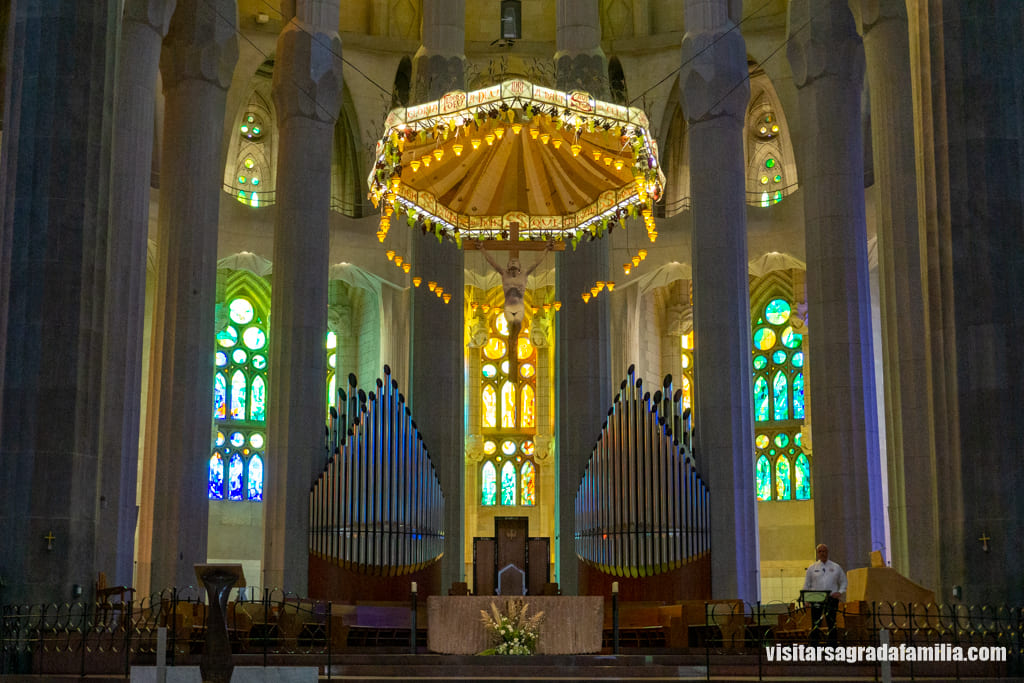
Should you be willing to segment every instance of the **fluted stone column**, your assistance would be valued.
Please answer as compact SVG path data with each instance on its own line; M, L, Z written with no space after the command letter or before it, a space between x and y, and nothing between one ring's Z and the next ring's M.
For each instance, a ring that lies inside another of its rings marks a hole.
M422 0L422 26L421 45L413 59L413 98L416 103L436 99L447 92L465 87L465 0Z
M310 486L325 462L323 439L325 419L325 344L328 308L329 234L332 141L342 88L341 43L338 33L339 0L298 0L295 15L279 36L273 81L273 94L279 126L279 146L270 341L268 421L268 476L265 515L264 585L306 595L308 583L309 527L308 501Z
M9 8L3 156L0 167L0 454L3 478L0 514L2 597L5 603L70 601L72 585L89 587L95 579L95 524L104 279L106 271L109 120L111 64L107 55L116 35L116 3L104 0L84 5L76 0L17 0Z
M829 544L832 557L847 569L867 566L870 551L883 547L884 535L872 342L863 177L863 152L860 119L860 98L864 66L862 45L846 0L795 0L790 4L788 56L798 92L801 135L795 143L805 210L808 312L815 359L811 369L815 395L813 491L817 540Z
M118 274L106 280L103 374L100 445L100 502L97 519L96 565L105 571L110 585L132 585L136 518L136 483L138 466L142 364L151 174L157 75L162 41L168 29L175 0L128 0L124 7L117 61L117 90L114 102L110 219L108 272Z
M743 141L744 122L749 96L745 45L726 0L686 0L686 33L682 42L682 67L679 77L682 108L689 124L692 211L693 327L695 331L695 458L710 490L712 597L757 601L760 588L757 525L754 486L750 325Z
M442 591L447 591L453 582L464 581L464 502L466 457L463 452L465 427L464 406L464 260L462 251L449 242L439 243L433 235L414 231L410 240L413 267L425 281L437 281L452 298L447 305L425 287L411 288L411 409L422 433L432 461L436 467L445 498L444 524L445 546L441 572ZM424 0L422 44L413 61L414 98L416 103L437 99L446 92L465 87L464 64L465 0Z
M618 379L611 378L610 297L603 293L585 304L580 296L597 282L610 279L610 238L594 241L581 243L577 249L556 253L556 292L564 307L556 317L555 351L556 391L556 449L557 477L555 554L557 579L563 594L578 594L579 566L574 543L575 524L574 507L578 485L611 403L613 384L617 387ZM600 46L601 34L597 0L558 0L555 62L557 85L560 90L585 90L598 99L608 99L607 61Z
M934 540L939 534L934 437L927 370L930 356L926 339L927 319L924 298L923 246L918 218L911 72L906 4L904 0L860 0L855 5L862 27L872 121L885 123L872 126L874 173L878 194L878 254L888 471L889 475L889 508L892 545L887 552L895 569L924 586L937 591L941 585L938 547Z
M158 289L151 355L152 386L147 413L149 417L140 526L139 586L154 590L195 584L194 564L205 561L208 531L207 471L212 445L212 392L218 215L224 161L220 156L227 89L238 54L235 0L179 0L171 20L160 61L165 97L158 246Z

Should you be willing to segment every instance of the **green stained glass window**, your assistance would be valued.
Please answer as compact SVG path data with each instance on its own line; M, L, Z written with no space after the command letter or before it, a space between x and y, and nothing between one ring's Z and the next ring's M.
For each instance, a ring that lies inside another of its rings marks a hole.
M756 486L758 500L765 501L771 500L771 470L768 458L764 454L757 459L756 475L757 479Z
M265 356L261 355L254 355L252 358L252 363L254 368L258 370L264 370L267 366L267 361Z
M776 160L773 158L768 158L765 162L765 167L769 169L775 168L776 164Z
M774 441L775 445L781 448L785 448L789 442L789 438L787 434L783 433L780 433L775 436Z
M804 356L803 352L796 352L792 355L791 362L794 367L802 367L804 364Z
M262 349L266 342L266 335L259 327L247 327L243 333L243 340L245 344L249 349L256 350Z
M802 447L802 432L797 432L794 437L794 444L799 447Z
M775 373L773 380L773 395L774 399L773 406L773 420L784 420L789 419L788 416L788 382L786 374L780 370Z
M515 465L510 461L506 461L502 467L501 474L501 504L511 506L516 504L516 483L517 475Z
M791 326L787 326L782 333L782 342L785 347L792 349L796 349L800 347L802 343L802 335L795 333Z
M782 299L774 299L767 304L765 311L765 318L770 324L779 325L785 322L789 319L791 312L791 307L789 303Z
M265 382L262 377L258 376L253 381L252 385L251 408L250 420L263 422L266 418L266 407Z
M760 370L765 368L768 362L765 356L759 355L754 357L753 364L755 370Z
M788 458L785 456L780 456L776 462L776 491L778 500L790 500L792 496L791 492L790 465Z
M231 348L237 343L238 337L237 331L234 327L229 325L223 330L217 333L216 338L219 345L225 348Z
M208 498L214 500L220 500L224 497L223 492L224 466L223 459L220 453L214 452L209 461Z
M785 351L781 349L775 351L772 355L772 360L774 364L780 365L785 363L787 359L787 355Z
M764 434L758 434L755 440L755 444L757 448L762 449L766 448L769 445L770 441L768 436Z
M535 488L535 470L534 465L528 461L522 464L520 477L521 505L528 506L534 506L536 501Z
M762 350L769 350L776 344L776 334L770 327L763 327L756 330L753 336L753 341L755 348Z
M754 412L756 421L767 421L769 418L769 395L768 384L766 380L763 376L758 376L754 382Z
M241 370L237 370L232 376L231 380L230 399L231 404L230 409L230 418L236 420L244 420L246 416L246 392L247 384L245 376Z
M801 453L796 460L794 472L795 478L795 498L798 500L810 500L810 466L809 461L805 454Z
M793 383L793 415L794 419L805 419L804 389L804 377L803 373L798 373L794 376Z
M248 466L247 487L247 500L254 501L262 501L263 497L263 465L262 460L259 455L253 455L249 460Z
M254 317L254 310L251 302L243 298L236 298L229 303L229 316L232 321L238 324L243 325L252 321Z
M497 491L496 470L495 466L491 461L487 461L482 468L481 475L482 480L481 487L482 493L481 504L485 506L494 506L497 502Z

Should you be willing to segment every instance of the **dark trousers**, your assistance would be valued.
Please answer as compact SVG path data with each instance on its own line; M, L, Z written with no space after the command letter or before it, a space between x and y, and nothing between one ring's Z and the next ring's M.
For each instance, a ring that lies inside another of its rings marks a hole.
M810 645L820 645L821 637L821 630L823 626L827 627L828 633L828 645L837 645L838 633L836 627L836 618L838 607L838 599L829 596L822 603L811 603L811 609L812 629L810 633Z

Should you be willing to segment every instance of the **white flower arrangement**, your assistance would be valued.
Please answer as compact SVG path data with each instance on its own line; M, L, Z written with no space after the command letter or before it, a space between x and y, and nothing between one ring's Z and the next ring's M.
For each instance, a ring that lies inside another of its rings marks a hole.
M521 598L506 602L505 614L501 613L492 601L490 613L481 609L482 621L494 646L480 654L509 654L513 655L534 654L539 636L540 625L544 622L544 612L540 611L527 619L528 606Z

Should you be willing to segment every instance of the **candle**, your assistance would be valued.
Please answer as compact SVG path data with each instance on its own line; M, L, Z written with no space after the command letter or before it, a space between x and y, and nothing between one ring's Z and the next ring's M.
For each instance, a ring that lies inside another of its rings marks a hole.
M619 590L619 583L615 580L612 584L612 593L614 594L618 594Z
M417 593L417 582L413 581L412 583L411 581L411 592L413 593Z

